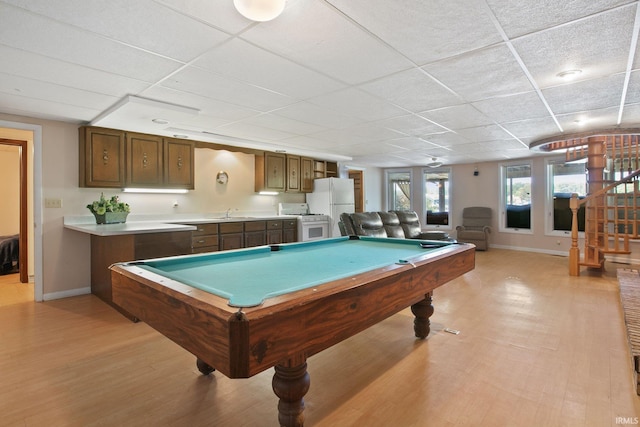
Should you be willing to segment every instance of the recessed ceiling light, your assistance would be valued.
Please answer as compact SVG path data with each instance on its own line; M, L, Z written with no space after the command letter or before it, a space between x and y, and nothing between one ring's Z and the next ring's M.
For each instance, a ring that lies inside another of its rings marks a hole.
M580 74L581 74L582 70L574 69L572 70L566 70L561 72L557 74L557 77L564 79L572 79L576 77Z
M189 137L188 135L180 134L174 134L173 137L178 138L188 139Z
M153 122L157 124L163 124L161 125L169 124L169 121L165 119L157 118L153 119L152 118L152 123Z

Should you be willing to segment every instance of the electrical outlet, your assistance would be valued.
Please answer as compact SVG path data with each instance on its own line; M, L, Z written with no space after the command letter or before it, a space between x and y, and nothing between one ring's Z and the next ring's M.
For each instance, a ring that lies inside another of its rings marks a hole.
M62 208L62 199L54 198L46 198L45 201L45 208Z

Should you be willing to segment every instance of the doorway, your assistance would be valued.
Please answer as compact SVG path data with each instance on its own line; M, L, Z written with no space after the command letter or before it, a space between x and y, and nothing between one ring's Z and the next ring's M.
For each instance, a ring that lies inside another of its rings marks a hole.
M18 218L17 240L14 240L14 233L11 227L3 231L7 238L2 241L4 252L3 257L9 264L8 268L12 268L12 262L17 261L20 283L27 283L29 279L28 248L27 193L28 186L27 177L27 141L0 138L0 148L4 148L3 153L7 153L2 160L8 163L2 168L13 176L17 171L17 176L6 177L5 181L18 183L12 188L5 189L17 197L11 197L14 203L4 203L3 210L18 211L2 213L10 218L15 213ZM17 248L17 260L13 260L13 252ZM15 159L18 165L12 165Z
M364 199L363 176L363 170L354 170L350 169L348 172L348 178L353 179L354 183L355 212L364 212Z

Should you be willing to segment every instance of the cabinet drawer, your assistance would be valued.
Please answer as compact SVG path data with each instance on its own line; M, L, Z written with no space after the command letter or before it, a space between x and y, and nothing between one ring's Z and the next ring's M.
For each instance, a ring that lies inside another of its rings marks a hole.
M203 224L191 224L197 227L197 230L193 231L192 234L194 236L209 235L213 235L218 234L218 224L216 223L207 223Z
M192 253L195 254L199 253L216 252L219 250L219 246L217 244L213 246L192 247Z
M192 248L207 246L218 246L218 238L217 234L215 235L210 235L192 236Z
M242 233L243 231L243 223L241 222L231 222L229 223L225 223L219 224L219 233L221 234L238 233Z
M286 228L296 228L297 226L297 219L289 219L287 220L283 220L283 227Z
M264 231L266 228L266 222L264 221L249 221L251 222L246 222L244 226L244 230L245 232L258 231Z
M272 221L268 221L267 224L267 230L275 230L282 229L283 223L282 225L282 221L278 220L274 220Z

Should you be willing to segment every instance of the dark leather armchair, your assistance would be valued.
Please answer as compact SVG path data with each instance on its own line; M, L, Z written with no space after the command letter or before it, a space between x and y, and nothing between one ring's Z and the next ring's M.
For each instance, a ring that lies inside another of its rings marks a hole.
M386 212L343 213L340 217L341 224L340 228L343 235L354 235L380 237L403 238L409 238L427 240L450 240L448 233L437 231L432 231L422 232L419 220L417 213L410 211L390 211Z
M448 240L449 237L448 233L439 231L422 231L418 214L414 211L392 211L397 215L404 233L404 238L428 240Z
M383 224L382 220L377 212L360 212L351 214L351 218L356 235L376 237L388 237Z

